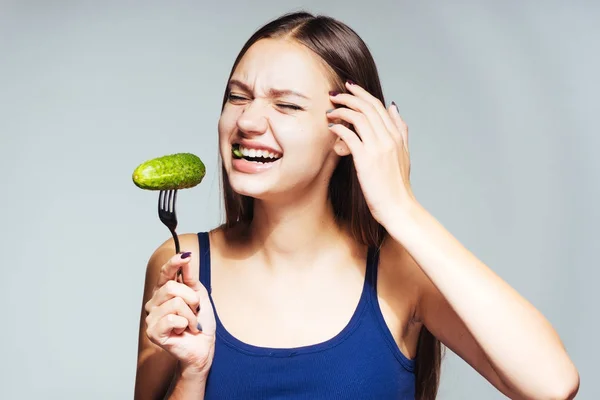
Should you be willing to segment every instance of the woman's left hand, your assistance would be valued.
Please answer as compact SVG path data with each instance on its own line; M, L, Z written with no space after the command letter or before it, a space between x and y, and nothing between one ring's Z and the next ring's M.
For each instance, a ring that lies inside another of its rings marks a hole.
M410 160L408 148L408 128L400 116L397 107L394 102L387 110L378 99L356 84L345 82L349 93L330 93L331 102L346 107L330 110L327 114L330 121L341 120L342 123L331 124L329 129L339 137L347 146L352 156L362 190L373 217L385 227L398 213L415 201L410 184ZM356 133L344 125L343 122L353 125Z

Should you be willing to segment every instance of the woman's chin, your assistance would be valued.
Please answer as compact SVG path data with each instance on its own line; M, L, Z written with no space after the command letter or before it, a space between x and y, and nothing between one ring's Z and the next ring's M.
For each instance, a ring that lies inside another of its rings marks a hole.
M246 176L234 177L236 176L229 176L229 182L233 191L240 195L245 196L251 197L256 199L260 199L267 198L269 193L271 192L269 185L265 184L268 182L257 180L259 179L253 179Z

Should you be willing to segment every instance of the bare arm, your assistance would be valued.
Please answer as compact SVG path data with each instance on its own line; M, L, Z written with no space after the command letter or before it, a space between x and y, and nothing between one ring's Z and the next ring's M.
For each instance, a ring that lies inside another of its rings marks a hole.
M182 371L178 366L172 387L170 388L166 398L169 400L200 400L204 399L206 383L206 374L202 373L196 373L189 371Z
M432 333L445 344L463 358L500 390L513 398L542 399L572 399L580 387L578 372L566 352L557 334L543 315L491 270L466 249L427 212L415 201L394 223L388 226L391 237L405 248L427 277L423 284L417 314Z
M483 373L482 366L489 364L508 390L523 397L533 399L566 399L574 397L579 388L579 377L558 336L543 315L465 248L415 200L410 183L410 158L408 150L408 128L394 103L387 109L380 100L355 83L347 81L345 87L349 93L329 93L332 104L345 106L327 112L327 118L332 122L328 129L340 138L334 149L340 156L350 151L365 200L373 217L383 226L397 244L405 248L440 294L426 289L418 311L432 331L441 332L444 339L461 354L472 360L479 360L473 366ZM461 331L470 335L460 340L461 324L466 328ZM351 130L337 119L353 125L355 129ZM481 349L485 357L476 357L477 348ZM449 323L452 328L444 330L443 322ZM454 310L455 316L443 310Z
M190 371L180 371L176 358L150 340L147 334L146 313L144 307L152 297L157 283L161 274L161 269L175 253L174 245L172 239L162 244L152 255L147 266L145 284L140 319L138 345L138 356L135 389L135 399L164 399L170 393L173 399L183 399L182 394L187 393L197 396L196 389L200 385L204 391L203 377ZM192 269L197 269L198 263L198 247L196 235L181 235L180 240L182 244L182 249L191 250L192 254L189 264Z
M176 367L176 361L171 355L161 348L150 341L146 334L146 324L145 320L146 314L144 306L152 297L154 286L158 279L160 273L160 269L175 252L172 240L164 243L153 253L147 265L143 298L140 319L138 341L138 358L135 388L135 399L159 399L164 397L168 389Z

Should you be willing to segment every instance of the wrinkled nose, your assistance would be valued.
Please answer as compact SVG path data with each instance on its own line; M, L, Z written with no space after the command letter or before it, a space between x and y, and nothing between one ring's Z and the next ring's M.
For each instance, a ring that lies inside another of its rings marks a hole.
M264 134L268 128L268 121L265 113L266 113L265 105L262 105L256 102L253 102L245 107L245 108L237 120L237 125L238 129L243 136L255 136Z

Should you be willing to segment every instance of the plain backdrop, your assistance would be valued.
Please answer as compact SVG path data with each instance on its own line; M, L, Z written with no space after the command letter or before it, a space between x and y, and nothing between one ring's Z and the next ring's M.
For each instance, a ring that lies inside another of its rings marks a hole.
M157 194L135 188L130 175L138 163L161 155L187 151L201 156L208 169L203 184L180 193L178 201L179 233L209 230L221 222L216 126L226 78L239 49L256 28L283 13L301 8L337 17L355 29L368 44L376 60L388 102L394 99L410 128L413 188L419 201L463 243L544 313L560 334L581 375L580 399L600 399L597 337L599 328L598 247L600 162L596 156L600 146L598 123L600 77L600 8L598 2L518 1L439 2L421 1L252 1L0 1L0 235L2 266L0 285L0 399L129 399L133 396L139 316L146 263L152 251L170 235L156 216ZM448 351L444 364L439 399L497 399L504 398L463 361Z

